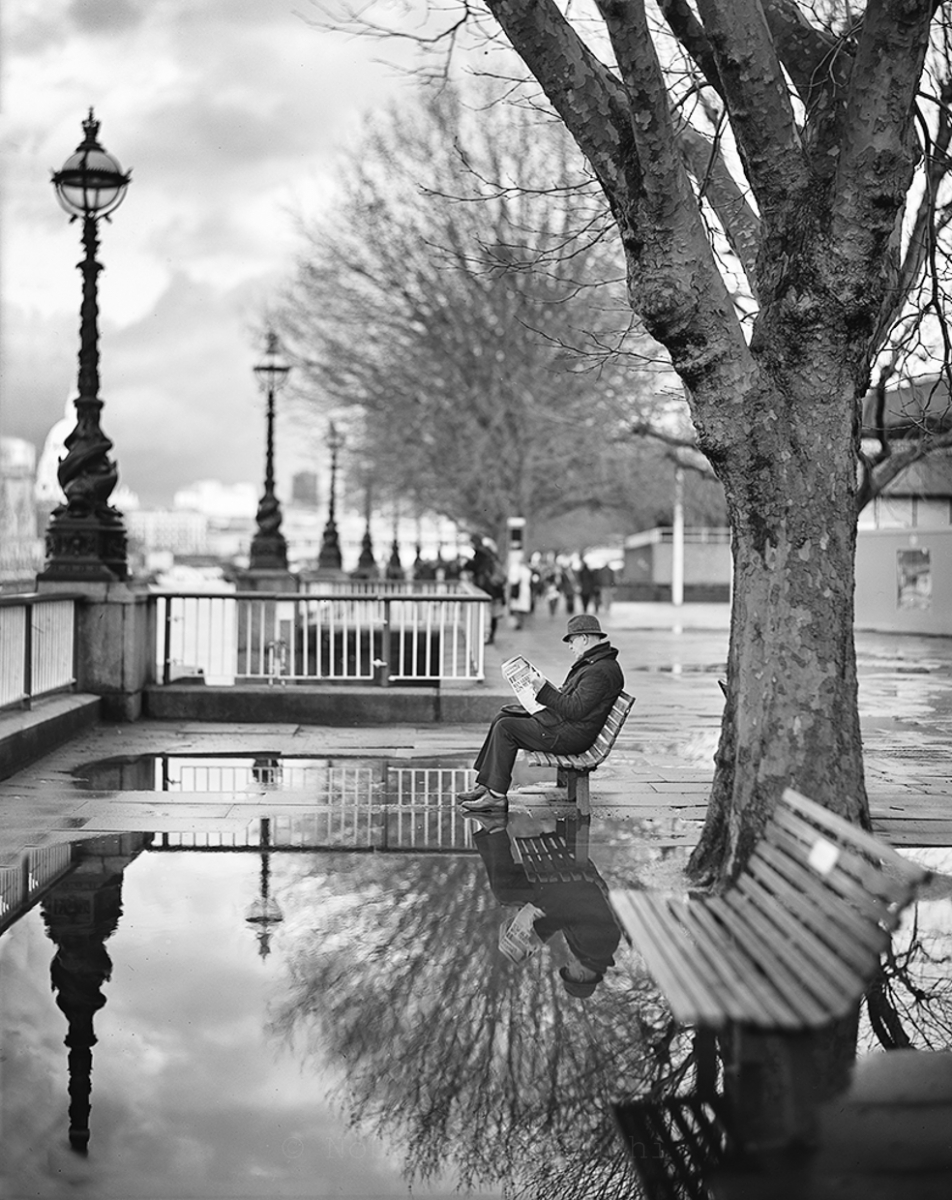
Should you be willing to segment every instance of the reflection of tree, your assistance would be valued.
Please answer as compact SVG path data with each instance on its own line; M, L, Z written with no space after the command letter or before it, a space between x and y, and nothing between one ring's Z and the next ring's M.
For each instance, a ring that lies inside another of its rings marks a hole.
M866 1007L873 1036L885 1048L949 1049L952 1045L952 949L948 934L939 932L921 920L920 906L916 904L913 908L909 929L895 938L883 958L880 972L866 993Z
M345 1103L353 1124L384 1134L403 1148L407 1177L425 1179L453 1167L463 1186L504 1184L543 1197L630 1195L632 1181L607 1102L622 1093L646 1091L664 1073L681 1068L687 1053L687 1040L675 1033L651 984L626 970L610 972L595 997L582 1003L565 995L552 958L567 953L563 943L516 968L495 950L501 912L490 896L479 862L469 857L440 858L375 860L372 867L351 860L320 860L332 869L321 888L321 902L307 909L307 927L290 947L291 993L273 1021L274 1030L343 1059L347 1068ZM308 889L303 879L293 891L299 898ZM300 924L289 911L289 925Z

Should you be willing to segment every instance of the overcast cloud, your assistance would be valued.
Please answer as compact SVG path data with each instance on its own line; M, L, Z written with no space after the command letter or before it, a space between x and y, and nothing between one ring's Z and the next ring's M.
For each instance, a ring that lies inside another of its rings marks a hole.
M315 30L298 14L309 10L308 0L5 0L2 12L2 110L3 196L0 355L0 430L41 444L75 389L80 295L80 230L58 207L49 178L82 139L81 123L91 105L101 123L100 141L134 175L129 193L110 223L101 222L100 339L104 431L113 441L121 478L145 503L168 502L176 489L199 478L258 481L262 474L263 414L250 369L261 351L254 335L296 248L292 212L324 203L331 191L334 150L352 136L362 112L387 101L401 86L391 69L372 61L380 47ZM278 479L303 466L314 439L284 419L278 430Z

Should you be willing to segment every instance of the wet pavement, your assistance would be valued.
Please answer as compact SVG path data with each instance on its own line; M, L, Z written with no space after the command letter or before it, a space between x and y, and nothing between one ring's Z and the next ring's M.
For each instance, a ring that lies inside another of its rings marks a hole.
M722 705L717 680L726 656L726 615L720 606L616 606L606 619L638 703L611 758L592 780L592 824L538 798L515 804L509 821L463 819L454 803L482 731L466 726L339 728L158 723L100 727L0 785L0 860L36 886L21 911L6 910L0 944L0 1113L4 1151L0 1195L11 1197L451 1196L614 1197L646 1195L779 1195L776 1136L819 1142L821 1151L778 1164L797 1195L945 1195L952 1170L948 1133L926 1137L931 1122L949 1121L952 1093L943 1065L952 1035L952 906L942 878L952 873L952 839L940 840L951 810L952 640L858 635L861 703L870 793L880 826L940 874L935 887L911 912L856 1029L837 1030L818 1056L843 1068L816 1077L817 1046L715 1044L672 1026L663 1000L616 927L603 891L616 886L677 886L704 807ZM752 1063L778 1086L752 1167L739 1168L718 1114L730 1080L749 1076ZM501 629L487 667L520 650L557 680L569 666L560 620L541 616L524 630ZM887 1043L919 1050L904 1102L862 1068L850 1087L850 1063ZM500 953L501 929L529 902L543 913L548 941L520 964ZM572 993L561 973L583 959L603 963L604 976L587 997ZM706 1112L703 1138L684 1114ZM522 767L523 784L551 777ZM921 1067L935 1061L935 1078L924 1082Z

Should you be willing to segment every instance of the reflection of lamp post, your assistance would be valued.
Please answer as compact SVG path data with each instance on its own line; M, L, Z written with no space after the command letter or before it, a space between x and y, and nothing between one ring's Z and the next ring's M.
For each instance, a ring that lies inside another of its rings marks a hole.
M291 368L280 358L278 338L273 331L268 333L268 341L264 359L253 368L260 388L267 395L266 456L264 493L259 504L256 517L257 528L251 543L249 566L251 570L287 570L287 543L281 532L281 509L274 490L274 430L275 396L287 380Z
M108 456L113 445L100 428L98 324L98 275L103 266L95 259L98 246L98 221L116 209L124 198L130 179L113 156L105 152L97 139L99 125L91 110L83 123L84 139L59 171L51 176L59 202L72 219L82 218L85 256L78 266L83 278L81 310L77 410L77 425L65 440L66 455L59 463L57 477L67 500L53 511L46 536L47 566L40 578L48 580L93 580L110 582L125 579L128 573L126 535L121 514L107 502L118 480L118 470Z
M260 842L262 847L259 895L250 906L246 916L246 923L257 926L256 935L259 945L259 954L264 959L270 954L271 926L283 921L283 913L276 901L269 894L270 867L268 849L270 845L270 818L261 818Z
M344 436L337 431L333 421L331 420L326 444L331 452L331 474L328 518L323 534L322 544L318 561L318 570L340 572L342 563L338 532L335 519L336 501L336 478L338 454L344 444Z

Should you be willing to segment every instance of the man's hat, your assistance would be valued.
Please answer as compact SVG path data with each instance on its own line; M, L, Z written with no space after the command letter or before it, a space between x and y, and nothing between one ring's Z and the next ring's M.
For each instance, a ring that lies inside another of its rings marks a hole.
M587 981L579 981L571 979L566 972L566 968L562 967L559 972L563 987L567 994L576 998L585 999L592 995L603 978L603 975L598 975L595 979Z
M601 637L606 636L602 630L596 616L588 614L578 614L569 618L567 626L567 632L562 641L569 642L573 636L584 634L590 634Z

